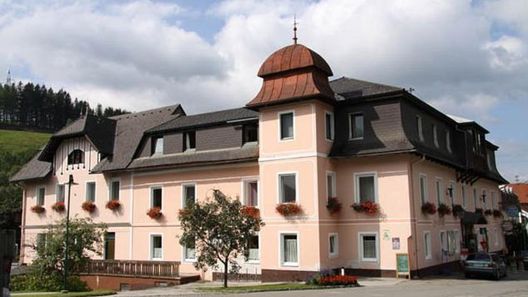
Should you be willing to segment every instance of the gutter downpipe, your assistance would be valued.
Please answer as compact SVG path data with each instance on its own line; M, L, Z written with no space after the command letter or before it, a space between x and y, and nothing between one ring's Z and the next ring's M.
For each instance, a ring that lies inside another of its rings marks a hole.
M416 224L418 219L417 216L415 199L414 190L414 174L413 169L414 165L418 164L426 160L425 156L426 155L422 154L421 158L417 160L411 162L409 166L410 178L409 177L410 188L409 190L411 198L411 218L415 218L413 223L411 219L411 225L412 231L414 235L413 242L414 240L414 258L416 270L416 276L418 276L418 252L417 254L418 246L418 237ZM412 275L410 274L409 278L412 279Z

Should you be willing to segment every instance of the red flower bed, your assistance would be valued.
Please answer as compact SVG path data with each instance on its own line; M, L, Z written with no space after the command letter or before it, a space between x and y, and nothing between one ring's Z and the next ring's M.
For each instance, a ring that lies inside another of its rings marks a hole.
M53 204L51 208L55 211L61 213L65 211L65 203L63 202L55 202L57 203Z
M421 208L422 212L422 213L426 214L431 215L435 214L437 211L436 205L435 204L430 202L427 202L423 204Z
M163 215L160 208L158 207L154 207L148 210L147 214L151 219L160 219Z
M107 208L111 210L118 210L121 206L120 202L118 201L120 200L111 200L107 202L106 207Z
M445 204L441 203L440 205L439 203L438 209L437 209L440 216L443 217L443 216L451 214L451 208Z
M302 209L300 205L293 203L281 203L276 206L276 211L280 214L284 216L290 216L299 215L302 213Z
M37 214L41 214L41 213L45 212L45 208L40 205L36 205L31 207L31 211Z
M334 275L332 276L324 276L320 278L319 283L321 285L325 286L338 285L349 286L353 285L357 285L357 277L355 276L343 275Z
M251 206L243 206L240 211L241 211L241 213L247 216L255 218L259 218L260 216L260 211L257 207Z
M494 211L493 209L493 216L496 218L502 218L503 216L502 212L499 210L495 209Z
M363 212L369 215L375 215L379 213L379 206L377 203L370 201L366 201L364 202L358 203L354 203L352 206L353 209L358 212Z
M326 207L330 213L331 214L335 214L339 212L341 210L342 206L342 205L337 198L338 197L330 197L328 199Z
M82 209L90 213L94 212L96 208L96 206L93 202L89 201L84 201L82 205Z

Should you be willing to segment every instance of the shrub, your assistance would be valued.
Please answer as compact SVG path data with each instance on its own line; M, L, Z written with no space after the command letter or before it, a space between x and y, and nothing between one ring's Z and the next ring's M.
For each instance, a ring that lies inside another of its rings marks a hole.
M260 218L260 211L257 207L253 206L243 206L240 210L241 213L247 216L254 218Z
M379 213L379 206L377 203L370 201L363 201L365 202L357 203L353 203L352 208L357 212L363 212L369 215L375 215Z
M41 214L41 213L45 212L45 208L43 206L39 205L36 205L31 207L31 211L37 214Z
M90 213L94 212L96 208L96 206L93 202L89 201L84 201L82 205L82 209Z
M49 273L41 275L35 271L31 271L27 274L14 276L11 278L10 287L12 291L17 292L23 291L42 292L52 292L61 291L63 288L63 278L61 274L57 273ZM74 292L80 292L89 291L88 285L77 276L68 276L68 290Z
M152 219L160 219L163 215L160 208L158 207L153 207L152 209L151 207L147 213L147 215Z
M331 214L335 214L339 212L341 210L342 206L342 205L337 198L338 197L330 197L328 199L326 207L330 213Z
M302 209L300 205L293 203L281 203L276 206L276 211L280 214L284 216L290 216L299 215L302 213Z
M65 203L61 201L59 201L52 205L52 209L57 212L61 213L65 211Z
M322 276L319 280L319 285L326 286L354 286L358 284L357 281L357 277L355 276L343 275L334 275L332 276Z
M503 216L502 212L500 210L496 209L494 210L493 211L493 216L496 218L502 218Z
M446 215L452 214L451 213L451 208L445 204L444 203L440 203L437 210L438 210L439 215L442 217Z
M107 208L114 211L119 209L121 206L119 200L111 200L107 202L106 207Z
M430 202L427 202L423 204L421 208L422 212L423 213L427 215L432 215L436 213L437 211L436 205L435 204Z

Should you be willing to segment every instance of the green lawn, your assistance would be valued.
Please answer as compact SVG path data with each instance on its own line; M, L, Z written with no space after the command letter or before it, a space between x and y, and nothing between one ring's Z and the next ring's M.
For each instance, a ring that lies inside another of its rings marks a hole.
M104 296L117 294L113 291L103 290L97 290L99 291L81 292L74 292L66 293L54 292L46 293L48 292L20 293L22 292L16 293L12 293L11 296L14 297L75 297L98 296Z
M204 287L195 289L202 292L221 293L245 293L258 292L277 291L300 290L323 289L334 288L336 287L330 287L301 283L282 283L278 284L251 285L246 286L242 285L238 286L234 286L226 288L220 287Z
M0 151L7 151L15 153L27 150L36 150L46 144L51 135L52 134L22 131L6 130L0 130Z

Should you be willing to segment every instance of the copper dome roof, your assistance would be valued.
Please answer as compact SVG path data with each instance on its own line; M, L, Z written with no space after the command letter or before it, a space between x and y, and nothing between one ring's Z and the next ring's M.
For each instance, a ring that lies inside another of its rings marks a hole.
M267 58L260 68L258 75L264 79L262 86L259 92L253 100L249 102L246 106L252 108L256 108L294 101L313 99L319 99L332 103L335 99L334 93L330 87L328 77L333 75L331 68L327 63L320 55L303 45L295 44L279 49Z
M321 56L312 50L301 44L294 44L282 48L276 51L267 58L260 68L258 74L259 77L263 77L274 74L310 67L314 67L322 71L329 76L333 75L331 68Z

